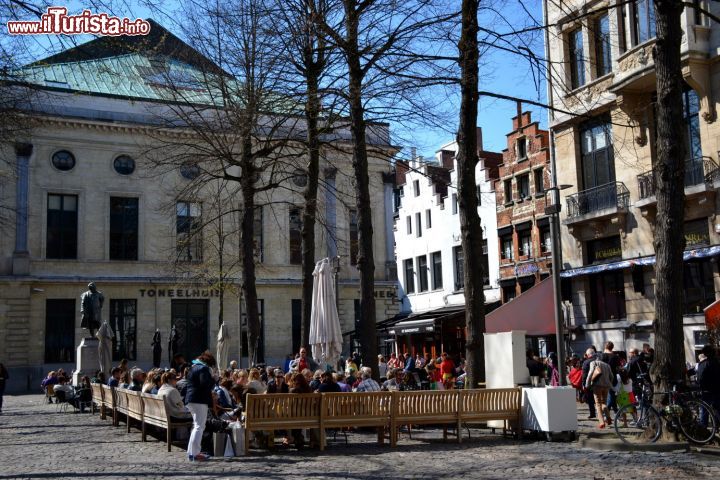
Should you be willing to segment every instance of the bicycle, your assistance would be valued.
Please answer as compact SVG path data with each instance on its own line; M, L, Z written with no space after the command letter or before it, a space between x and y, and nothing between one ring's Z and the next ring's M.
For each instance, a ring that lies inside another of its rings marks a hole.
M717 422L712 407L702 400L692 398L692 396L677 391L677 385L674 385L671 392L654 392L652 385L647 379L647 374L640 374L640 378L643 382L641 396L636 401L621 408L616 415L614 422L615 431L624 443L631 444L654 443L661 437L664 422L668 430L674 432L681 431L690 442L696 444L706 444L713 440L717 429ZM653 395L666 395L668 400L667 405L659 410L651 402Z

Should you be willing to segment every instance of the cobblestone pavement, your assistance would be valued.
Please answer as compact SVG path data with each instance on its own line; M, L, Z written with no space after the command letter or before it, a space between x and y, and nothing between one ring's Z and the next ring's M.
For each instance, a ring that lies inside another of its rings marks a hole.
M290 478L404 479L408 478L601 479L661 478L674 480L688 478L717 478L720 473L720 457L682 452L661 453L639 452L615 452L580 448L577 443L546 442L528 438L519 441L493 434L488 430L472 429L472 439L467 440L467 430L462 444L442 443L442 432L437 430L414 430L411 440L403 433L398 447L378 446L373 433L349 435L349 446L339 436L337 442L331 441L325 453L309 450L299 452L281 447L274 453L254 451L248 456L229 460L214 459L206 463L188 463L184 449L176 447L168 454L164 442L151 438L143 444L137 429L127 435L124 426L113 428L109 421L102 421L97 414L56 413L56 405L46 405L40 395L5 397L5 407L0 419L0 480L15 478L78 478L101 479L152 478L203 478L214 479L236 477L281 479ZM592 428L587 421L581 429Z

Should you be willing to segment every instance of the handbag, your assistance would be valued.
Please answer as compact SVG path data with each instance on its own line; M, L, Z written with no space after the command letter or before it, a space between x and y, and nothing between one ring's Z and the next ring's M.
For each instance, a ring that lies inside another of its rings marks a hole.
M214 415L209 415L206 421L205 429L210 433L222 433L226 431L229 422L225 421Z
M601 376L602 374L602 369L596 364L592 374L590 384L594 385Z

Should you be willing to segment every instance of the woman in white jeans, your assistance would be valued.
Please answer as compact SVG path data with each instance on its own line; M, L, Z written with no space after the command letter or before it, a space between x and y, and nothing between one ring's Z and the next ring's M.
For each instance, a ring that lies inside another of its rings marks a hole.
M196 359L192 361L192 366L187 376L188 384L185 399L186 406L192 415L193 421L193 428L191 432L188 447L188 456L190 461L206 461L210 456L201 452L201 443L208 413L208 408L212 408L212 392L216 382L212 370L216 365L216 361L210 351L206 351Z

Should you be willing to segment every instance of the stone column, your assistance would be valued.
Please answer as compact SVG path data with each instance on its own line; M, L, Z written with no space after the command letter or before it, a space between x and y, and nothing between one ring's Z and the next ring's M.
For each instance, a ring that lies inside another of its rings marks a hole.
M33 144L24 143L15 145L16 157L16 217L15 248L13 254L13 275L26 275L30 273L29 262L28 235L28 207L29 185L29 162L33 149Z

